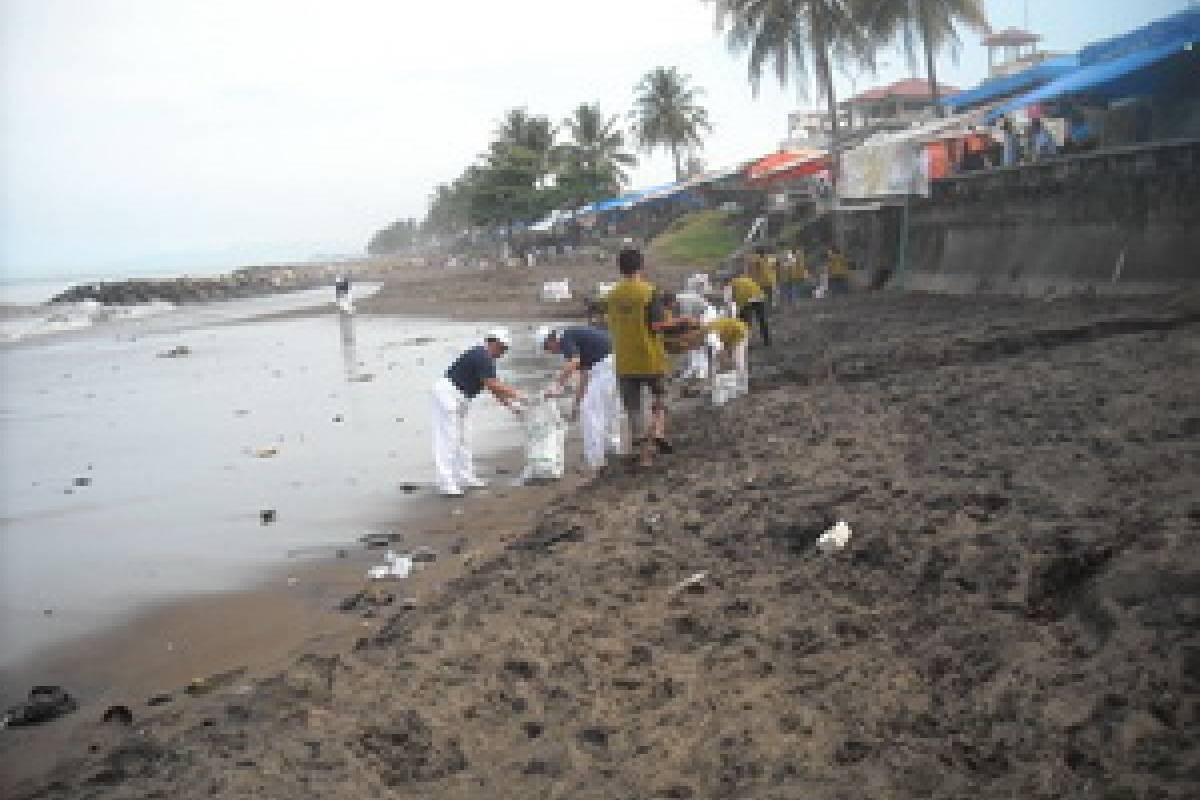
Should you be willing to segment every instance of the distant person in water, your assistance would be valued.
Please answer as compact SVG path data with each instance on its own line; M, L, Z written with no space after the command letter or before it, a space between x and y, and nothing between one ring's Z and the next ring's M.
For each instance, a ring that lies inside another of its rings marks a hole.
M498 328L487 332L483 342L463 352L435 384L433 390L433 451L438 487L441 494L450 497L462 497L464 488L480 488L487 485L476 473L469 438L467 415L471 402L483 389L487 389L501 404L518 413L522 394L496 377L495 361L506 353L512 343L508 329Z
M334 282L335 296L335 300L339 302L348 297L350 292L350 281L348 277L344 275L338 275Z

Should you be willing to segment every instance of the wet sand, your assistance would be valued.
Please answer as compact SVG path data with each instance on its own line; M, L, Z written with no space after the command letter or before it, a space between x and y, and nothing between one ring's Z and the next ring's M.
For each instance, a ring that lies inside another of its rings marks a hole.
M81 709L59 768L12 793L32 797L799 797L1191 797L1200 789L1200 496L1200 308L1190 299L1015 301L888 294L810 303L775 316L776 345L752 350L752 394L725 407L677 414L672 423L678 451L647 474L616 467L595 480L469 499L423 526L439 555L434 568L397 590L418 600L336 631L313 617L310 633L332 631L323 646L282 647L278 660L210 693L150 709L136 696L133 729L100 726L96 709ZM845 550L824 556L813 547L816 536L840 518L855 531Z

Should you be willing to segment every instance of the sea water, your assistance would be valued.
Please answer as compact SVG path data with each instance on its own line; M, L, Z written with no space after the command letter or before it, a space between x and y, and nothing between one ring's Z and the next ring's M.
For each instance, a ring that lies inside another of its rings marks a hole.
M155 601L251 584L296 547L351 544L364 532L390 530L403 511L402 482L426 485L433 479L429 413L431 384L459 352L480 340L486 325L427 319L352 315L336 312L329 289L177 308L139 316L113 315L101 322L0 345L0 666L23 659L41 647L108 626ZM471 409L477 453L516 448L523 436L511 414L481 397ZM521 367L520 358L505 358L501 372ZM260 511L274 510L273 523L262 525ZM533 347L520 338L516 349Z

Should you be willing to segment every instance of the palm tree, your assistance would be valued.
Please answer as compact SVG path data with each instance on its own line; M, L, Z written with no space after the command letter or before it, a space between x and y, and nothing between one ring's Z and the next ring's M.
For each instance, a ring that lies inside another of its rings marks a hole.
M618 127L617 116L605 118L598 104L584 104L578 106L562 123L571 140L560 149L564 180L560 178L560 184L579 183L579 196L571 199L580 202L599 197L601 193L616 192L628 180L624 168L636 165L636 157L624 151L625 143L624 134Z
M753 92L757 95L764 67L770 63L781 86L786 86L793 77L799 80L808 77L810 65L814 71L818 97L825 97L831 124L830 149L835 208L839 198L840 136L836 94L833 79L834 67L856 62L873 69L875 52L892 36L898 21L893 10L896 0L705 0L715 3L717 29L726 31L727 44L733 52L748 54L748 74ZM835 217L835 234L840 240L840 228Z
M682 179L681 153L683 149L701 146L703 134L712 130L707 110L696 102L704 89L689 87L690 76L682 73L675 67L657 67L646 74L635 87L635 108L630 114L639 146L648 153L661 146L670 151L674 162L676 180Z
M920 39L924 53L927 77L930 88L932 102L939 115L945 114L940 102L940 93L937 81L935 63L936 52L948 44L955 53L960 42L956 28L960 23L975 32L985 32L988 28L983 0L908 0L904 6L896 5L897 23L901 30L904 47L911 61L915 60L916 39Z

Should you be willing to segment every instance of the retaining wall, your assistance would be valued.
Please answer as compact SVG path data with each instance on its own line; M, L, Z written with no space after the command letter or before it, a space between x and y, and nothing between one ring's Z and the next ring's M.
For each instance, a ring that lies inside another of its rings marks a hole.
M933 182L930 198L916 201L909 208L907 251L894 280L908 289L961 293L986 292L1033 295L1079 292L1112 294L1157 292L1200 284L1200 139L1108 150L1098 153L1057 158L1041 164L991 170ZM884 256L877 268L885 268L887 261L900 265L898 240L894 258Z

